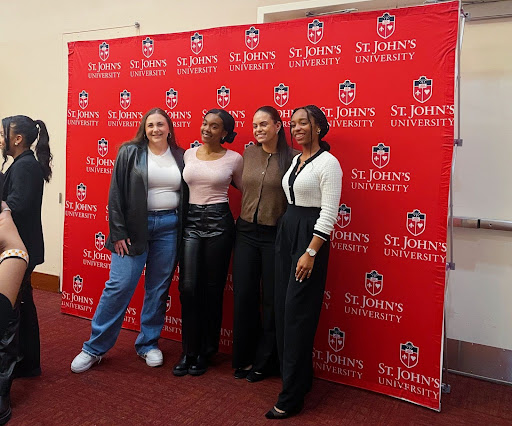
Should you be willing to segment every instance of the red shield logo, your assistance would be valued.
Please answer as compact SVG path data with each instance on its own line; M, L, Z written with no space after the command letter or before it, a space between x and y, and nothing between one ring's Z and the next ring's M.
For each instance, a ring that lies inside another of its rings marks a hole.
M221 88L217 89L217 104L222 108L224 108L229 104L230 100L230 89L225 87L226 86L221 86Z
M81 184L77 185L76 193L77 199L81 202L83 202L84 201L86 197L86 193L87 189L85 185L83 183L79 183Z
M372 162L377 168L382 168L388 165L390 158L390 147L386 146L380 142L377 146L372 146Z
M337 227L344 228L349 225L349 224L351 220L351 208L346 205L347 204L343 204L339 207L338 211L337 222Z
M105 43L107 42L102 42L99 46L99 56L102 61L106 61L108 59L109 55L109 44Z
M100 251L104 248L105 244L105 235L101 232L99 232L95 234L95 246L98 251Z
M412 342L408 342L405 344L400 344L400 359L403 365L409 368L415 367L418 363L419 355L419 347L415 347Z
M329 346L334 352L338 352L343 349L345 341L345 332L340 330L338 327L336 327L332 329L329 329L329 333L328 340Z
M345 80L345 82L339 84L339 98L342 103L346 105L348 105L353 102L356 96L356 83L353 83L349 80Z
M413 80L413 96L418 102L423 103L427 101L431 98L432 94L433 84L433 79L428 79L424 76L422 76L417 80Z
M172 88L170 88L166 93L166 105L171 109L175 108L177 106L178 100L178 91L177 91Z
M191 49L193 53L197 55L198 54L202 51L203 47L203 36L197 32L192 36L191 37Z
M84 90L82 90L79 94L79 104L80 108L84 109L87 108L88 104L88 97L89 97L88 93Z
M322 40L324 28L324 24L323 22L318 20L319 19L315 19L314 21L308 24L308 39L311 43L316 44Z
M377 18L377 34L384 39L386 39L394 33L395 29L395 16L390 14L386 12L382 16Z
M171 306L171 296L169 295L167 296L166 307L166 312L168 312L170 310Z
M148 37L142 41L142 49L143 55L147 58L151 57L154 51L154 40Z
M252 50L256 48L258 46L259 42L259 29L254 28L256 27L251 26L248 30L245 31L245 43L248 48Z
M375 296L382 292L383 284L383 275L379 274L376 270L372 270L370 273L366 273L365 287L369 294Z
M406 225L407 229L412 235L417 236L423 233L426 227L426 214L422 213L417 209L412 212L407 212L407 221Z
M131 103L131 93L126 90L126 89L121 92L120 93L120 106L124 109L126 110L130 105Z
M98 154L103 157L105 157L108 152L108 141L103 138L102 137L99 141L98 139L98 145L97 150L98 148Z
M276 104L280 107L282 107L288 102L289 98L289 86L285 86L282 82L278 86L274 87L274 100Z
M82 291L83 287L83 278L79 275L73 277L73 291L74 289L75 293L79 293Z

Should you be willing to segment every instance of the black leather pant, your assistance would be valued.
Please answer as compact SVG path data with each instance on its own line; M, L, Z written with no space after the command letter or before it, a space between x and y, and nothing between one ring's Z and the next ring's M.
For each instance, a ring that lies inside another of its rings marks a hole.
M228 203L209 205L190 205L186 219L180 259L180 282L179 286L182 311L182 341L184 354L193 357L200 355L208 357L214 354L218 351L221 327L224 291L235 233L234 222Z
M0 338L0 396L8 395L14 375L40 375L40 347L39 330L37 313L33 299L31 281L30 277L34 267L29 267L26 272L23 279L18 297L11 317L4 333Z

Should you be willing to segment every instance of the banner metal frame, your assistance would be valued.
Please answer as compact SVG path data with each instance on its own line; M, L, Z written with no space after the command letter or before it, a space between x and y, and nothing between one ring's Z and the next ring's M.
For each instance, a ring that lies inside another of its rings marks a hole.
M448 382L448 347L446 311L449 280L451 270L455 270L454 253L454 237L453 190L453 176L455 169L457 147L462 146L463 141L461 137L461 100L460 96L461 90L460 84L462 79L460 74L461 68L460 64L465 22L468 15L463 11L462 0L459 0L459 16L455 68L455 103L457 107L457 126L455 132L450 178L449 191L448 237L450 250L449 255L449 262L446 263L446 269L445 290L443 320L443 338L444 344L442 345L441 358L441 376L442 380L441 385L441 393L451 393L451 386Z

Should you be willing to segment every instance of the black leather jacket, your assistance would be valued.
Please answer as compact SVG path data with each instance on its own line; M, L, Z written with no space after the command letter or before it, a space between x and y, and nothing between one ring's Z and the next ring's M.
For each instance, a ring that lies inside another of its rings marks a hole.
M106 245L110 251L115 252L114 241L130 238L129 255L140 255L147 249L147 199L148 187L147 144L140 145L133 143L121 145L116 159L112 175L108 202L109 216L109 234ZM188 188L182 178L182 189L180 195L180 204L178 208L178 252L182 237L183 212L187 212L188 200ZM170 148L181 173L183 172L184 164L183 157L184 151L181 147Z

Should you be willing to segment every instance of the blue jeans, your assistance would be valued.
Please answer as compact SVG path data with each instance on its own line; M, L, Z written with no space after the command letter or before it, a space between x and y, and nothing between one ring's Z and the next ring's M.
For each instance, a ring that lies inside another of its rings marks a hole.
M140 255L122 257L113 252L111 259L110 277L107 281L92 321L91 337L83 346L83 351L96 356L105 354L115 343L120 332L126 310L136 288L145 264L146 265L144 302L141 314L141 331L136 340L135 347L137 353L142 355L153 349L158 349L158 342L164 322L167 298L176 256L178 216L175 212L165 211L161 212L148 212L148 249Z

